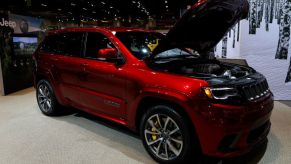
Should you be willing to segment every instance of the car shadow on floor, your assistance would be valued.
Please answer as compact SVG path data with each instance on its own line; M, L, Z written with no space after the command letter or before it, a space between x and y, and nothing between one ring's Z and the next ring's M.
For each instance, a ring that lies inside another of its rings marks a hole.
M59 121L63 121L68 123L79 127L78 129L84 136L88 142L99 143L110 149L114 149L119 152L123 154L134 161L138 161L142 163L155 163L146 152L143 148L142 142L140 140L138 134L131 131L124 126L118 124L99 117L84 112L69 108L56 117L52 117Z
M255 148L250 152L242 156L237 157L233 158L226 158L222 159L220 158L204 157L201 162L201 163L206 164L255 164L259 163L259 162L263 157L266 151L268 143L267 139L266 141L259 146Z
M118 145L126 149L128 148L129 150L123 153L133 159L140 161L144 163L154 163L150 157L142 147L142 143L139 137L139 134L134 132L130 130L126 127L122 125L107 120L81 111L70 108L60 115L62 116L54 117L59 120L66 121L78 125L83 128L112 141L115 142L114 147ZM233 158L225 158L223 159L204 156L200 156L198 162L196 157L194 161L189 161L189 163L208 164L255 164L259 162L262 158L266 152L267 146L268 141L255 148L247 154L239 157ZM76 120L81 118L87 120L81 122ZM98 127L105 130L97 130ZM120 138L114 136L119 134ZM70 117L60 117L66 115ZM130 151L134 151L133 155ZM133 141L126 141L131 140Z

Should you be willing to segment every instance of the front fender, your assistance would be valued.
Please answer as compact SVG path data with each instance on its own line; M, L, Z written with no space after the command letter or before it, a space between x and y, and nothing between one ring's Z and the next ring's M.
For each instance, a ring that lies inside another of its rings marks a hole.
M163 88L159 88L150 87L146 88L143 88L145 89L141 90L139 97L140 98L148 96L158 97L156 98L164 99L176 102L180 102L179 104L187 101L188 99L189 101L190 96L185 93L184 93L174 90Z
M178 91L161 88L148 87L141 90L140 89L140 93L134 101L135 102L130 103L128 107L127 114L128 123L128 127L132 129L136 129L137 128L135 124L136 124L135 119L138 111L138 107L141 101L145 98L154 98L159 99L177 104L184 108L185 105L190 99L189 95L182 93Z

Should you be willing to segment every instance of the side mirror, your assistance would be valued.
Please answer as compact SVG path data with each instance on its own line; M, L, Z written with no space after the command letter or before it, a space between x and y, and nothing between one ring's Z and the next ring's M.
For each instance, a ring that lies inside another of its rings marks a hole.
M117 58L117 50L114 48L102 48L104 49L100 49L98 52L97 57L99 58L110 59Z

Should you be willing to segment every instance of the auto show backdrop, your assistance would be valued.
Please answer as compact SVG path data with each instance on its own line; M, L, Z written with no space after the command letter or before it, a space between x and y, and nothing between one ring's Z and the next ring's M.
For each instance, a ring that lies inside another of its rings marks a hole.
M217 57L226 58L237 58L246 59L249 65L266 76L270 87L274 94L276 100L291 100L291 53L290 55L291 47L289 46L290 40L291 8L291 0L249 0L250 6L250 10L248 18L242 21L231 29L230 31L217 46L215 52Z
M15 22L16 24L17 25L13 27L15 35L16 34L21 34L36 33L40 31L44 28L44 21L43 19L39 19L34 17L25 16L13 14L11 14L13 13L9 14L9 20Z
M217 58L223 58L236 59L241 58L240 53L241 34L241 23L239 23L232 27L231 29L223 38L221 42L219 43L218 44L215 49L215 53Z
M40 19L29 17L10 14L8 16L3 14L0 18L0 47L1 57L2 83L2 94L5 95L25 88L29 87L33 85L32 76L32 65L33 67L32 59L32 55L36 48L37 49L39 32L42 24Z
M4 95L4 86L3 72L7 70L4 70L7 68L5 62L7 59L11 50L10 46L11 46L9 38L10 32L12 31L10 27L9 26L9 22L7 21L8 19L8 15L1 13L0 14L0 90L2 95ZM10 26L12 24L11 22Z
M242 24L240 53L241 57L247 59L248 63L257 70L265 75L267 78L271 89L274 93L275 99L282 100L291 100L291 74L290 51L291 49L289 45L290 39L291 10L291 0L250 0L250 11L248 20L244 20L240 23Z

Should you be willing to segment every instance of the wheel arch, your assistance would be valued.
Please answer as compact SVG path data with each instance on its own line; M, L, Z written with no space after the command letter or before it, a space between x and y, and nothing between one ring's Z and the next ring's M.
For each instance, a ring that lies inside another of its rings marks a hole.
M195 135L196 135L196 131L189 116L188 115L186 110L182 105L175 101L170 100L165 98L156 97L152 96L147 96L142 98L138 105L135 120L135 126L137 131L139 131L142 115L151 107L157 105L166 105L171 107L186 120L186 123L189 127L193 133Z
M42 74L36 74L34 78L36 78L34 80L36 81L34 82L35 88L37 87L37 83L41 80L48 80L50 82L49 78L46 76Z
M34 81L35 79L35 87L37 90L37 85L40 80L45 80L49 82L54 92L56 98L58 102L59 103L64 106L68 106L66 105L68 104L63 96L62 97L61 91L60 91L58 86L56 86L56 84L53 78L52 78L50 73L48 72L46 73L39 73L35 74Z
M179 114L183 117L186 122L186 124L188 127L190 131L191 136L193 137L193 141L194 147L198 148L196 151L200 153L202 151L199 138L196 131L195 124L194 126L186 110L182 105L177 102L163 98L155 97L151 96L147 96L143 98L138 105L138 106L135 119L135 126L137 131L139 132L140 130L140 126L143 114L152 106L159 105L165 105L171 107Z

